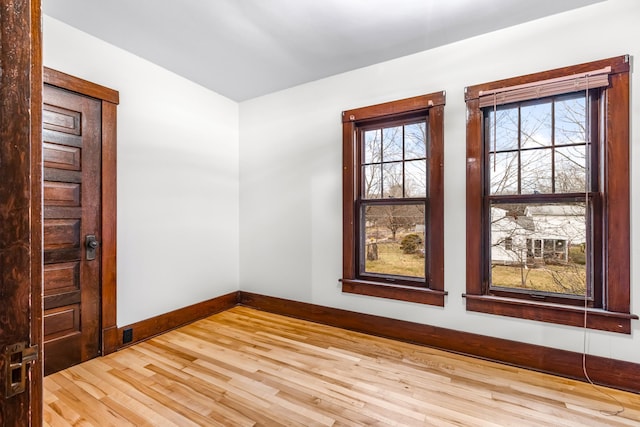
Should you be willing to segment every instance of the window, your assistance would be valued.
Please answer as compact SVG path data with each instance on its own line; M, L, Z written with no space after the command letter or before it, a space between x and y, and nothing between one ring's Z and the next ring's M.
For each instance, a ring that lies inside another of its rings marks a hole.
M584 324L586 306L588 328L630 333L630 320L638 317L630 314L629 129L629 58L624 56L475 86L466 88L467 118L467 310L580 326Z
M445 101L445 93L436 93L343 112L343 160L344 164L343 195L343 292L353 293L444 306L443 229L443 112Z

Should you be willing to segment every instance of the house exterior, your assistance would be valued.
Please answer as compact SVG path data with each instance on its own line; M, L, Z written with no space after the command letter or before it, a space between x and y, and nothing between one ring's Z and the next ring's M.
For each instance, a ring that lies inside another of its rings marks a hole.
M583 252L586 241L586 225L585 210L582 204L564 205L526 206L518 211L514 209L510 210L496 207L491 207L491 259L493 264L512 265L534 265L548 263L567 263L569 259L569 248L578 246Z

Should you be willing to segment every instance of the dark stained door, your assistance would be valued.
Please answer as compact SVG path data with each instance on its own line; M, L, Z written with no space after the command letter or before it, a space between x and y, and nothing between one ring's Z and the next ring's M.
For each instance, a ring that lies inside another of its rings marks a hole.
M97 100L45 84L43 91L43 160L44 246L44 355L45 375L61 370L100 355L100 247L96 247L93 259L88 244L91 235L100 243L101 102Z

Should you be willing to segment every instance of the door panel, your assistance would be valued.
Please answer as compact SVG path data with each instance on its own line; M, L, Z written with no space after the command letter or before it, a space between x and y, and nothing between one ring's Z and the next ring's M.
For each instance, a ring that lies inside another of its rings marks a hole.
M42 280L41 163L41 95L42 73L40 0L3 2L0 14L0 65L1 72L0 95L0 327L0 426L7 427L42 426L42 357L27 364L24 391L18 391L22 379L20 374L21 368L13 369L19 357L10 356L11 349L17 349L22 344L37 355L36 346L41 350L42 338Z
M100 239L100 212L101 120L101 101L51 86L45 84L43 94L43 157L44 175L43 188L44 210L44 340L45 374L49 374L97 356L100 348L100 256L93 260L86 260L85 235L94 234Z

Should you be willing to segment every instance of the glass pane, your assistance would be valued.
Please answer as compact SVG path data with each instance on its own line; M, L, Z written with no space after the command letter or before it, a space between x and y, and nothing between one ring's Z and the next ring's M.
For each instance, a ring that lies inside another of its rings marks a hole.
M365 230L361 235L363 240L361 244L361 265L364 265L364 272L391 275L396 275L420 278L425 278L425 213L424 204L405 204L401 205L363 206L363 222Z
M550 100L542 102L540 101L527 102L521 104L521 148L534 148L550 146L552 141L552 104Z
M412 161L405 162L405 197L426 197L426 160L414 160Z
M363 166L363 180L362 184L363 198L368 199L378 199L382 197L381 174L382 166L379 164L373 164L375 165Z
M539 149L537 150L522 151L520 154L521 158L521 194L544 194L552 192L552 172L551 149Z
M494 113L493 109L489 109L488 137L489 143L489 151L496 151L513 150L518 148L518 108L501 108L497 109L497 121L494 128ZM494 132L495 134L495 145L494 142Z
M383 161L385 162L402 160L403 152L403 137L402 126L396 126L398 127L385 128L382 130L383 152Z
M586 161L585 150L585 146L571 146L567 147L557 148L555 152L555 179L556 193L583 192L587 191L586 184L586 170L585 165Z
M556 98L555 107L555 144L557 145L581 143L585 143L586 115L585 94L572 94Z
M413 159L426 158L426 123L420 123L405 125L405 159L409 160Z
M533 204L494 204L491 208L491 286L496 287L523 289L532 291L576 295L585 295L587 285L586 262L587 258L585 253L587 224L585 204L577 202Z
M364 163L379 163L381 160L381 132L379 128L375 130L364 131L364 145L363 149L364 153Z
M507 152L505 153L499 153L496 155L490 155L490 161L488 165L488 168L490 172L491 194L501 195L512 194L518 194L518 152Z
M383 164L383 198L403 198L403 183L402 162L394 162L396 163Z

